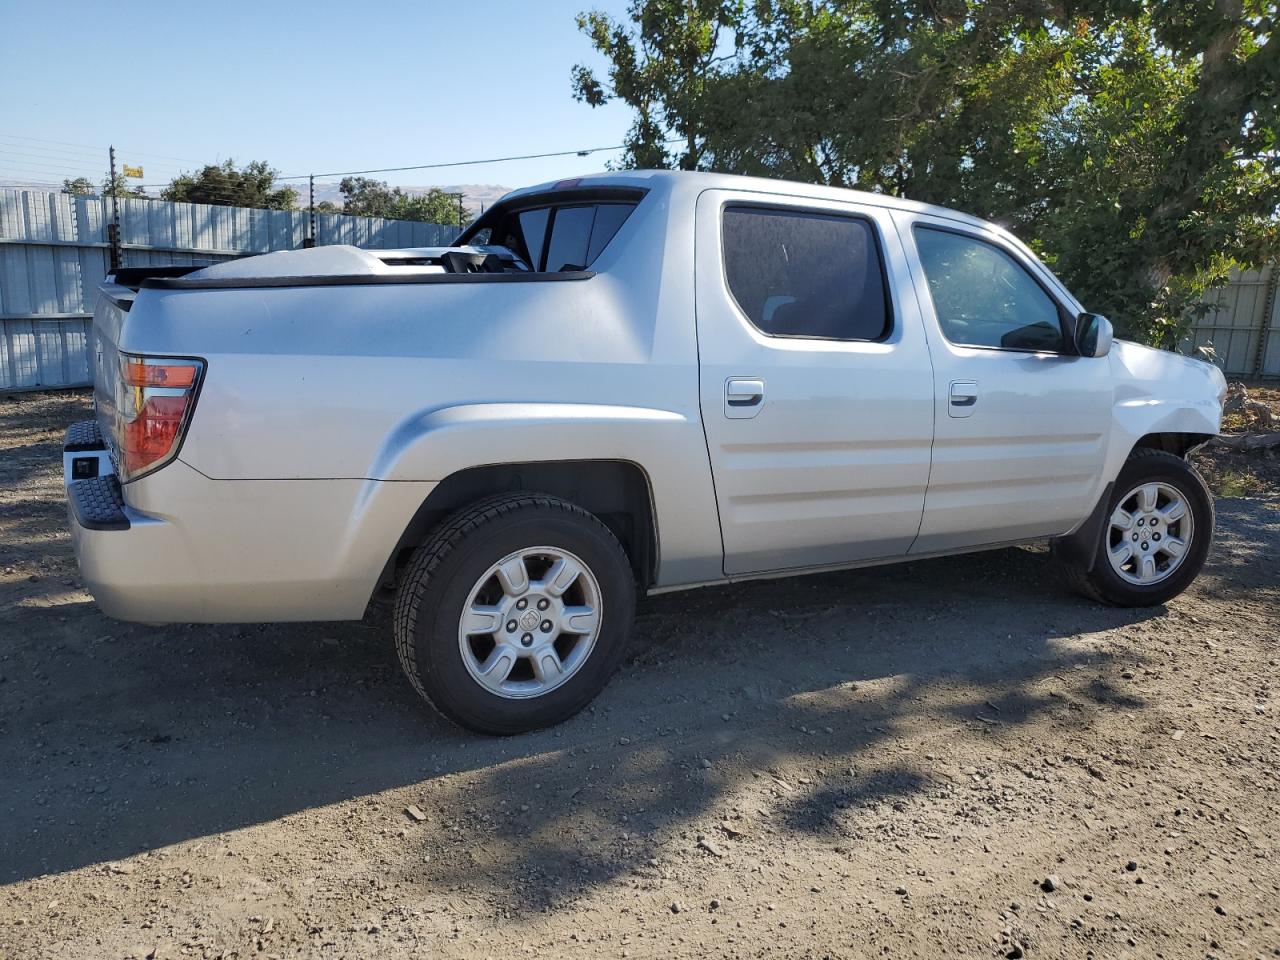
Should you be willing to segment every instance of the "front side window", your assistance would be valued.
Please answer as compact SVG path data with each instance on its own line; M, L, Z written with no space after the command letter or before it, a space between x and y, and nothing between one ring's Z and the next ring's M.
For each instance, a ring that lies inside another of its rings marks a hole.
M913 234L940 327L949 341L958 345L1040 352L1063 352L1065 344L1058 306L1022 265L998 246L968 235L918 226Z
M728 288L748 320L763 333L773 336L850 340L881 340L890 329L890 312L879 250L871 223L859 217L751 207L730 207L724 211L722 224L724 267Z

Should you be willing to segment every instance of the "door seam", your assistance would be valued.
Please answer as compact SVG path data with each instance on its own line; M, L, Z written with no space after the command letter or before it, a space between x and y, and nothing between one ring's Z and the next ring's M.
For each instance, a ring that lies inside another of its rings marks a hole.
M890 210L889 216L898 237L908 275L911 281L910 286L913 299L916 305L929 363L932 393L931 412L931 435L929 453L929 466L926 476L926 483L922 501L922 508L916 532L904 555L909 555L919 538L928 504L928 494L932 479L932 470L934 463L934 447L936 443L938 428L938 402L937 371L932 354L932 344L925 315L918 291L917 280L912 270L910 257L908 255L908 240L903 236L897 212Z
M698 239L699 211L703 196L711 190L703 190L695 197L694 210L694 229L692 262L694 306L693 310L694 316L696 383L700 425L707 454L707 470L711 482L718 530L721 544L721 574L727 576L727 554L721 512L721 504L717 487L714 466L706 423L707 413L704 408L703 371L701 360L701 333L698 315L699 299Z

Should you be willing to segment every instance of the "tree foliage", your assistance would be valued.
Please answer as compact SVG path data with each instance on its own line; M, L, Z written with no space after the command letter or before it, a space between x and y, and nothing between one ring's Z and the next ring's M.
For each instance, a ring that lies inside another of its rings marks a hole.
M385 182L363 177L345 177L340 184L340 191L344 199L342 212L349 215L382 217L392 219L411 220L463 227L470 219L464 207L460 207L458 196L433 187L423 194L411 194L398 187L392 188Z
M112 192L112 182L110 177L104 178L100 188L96 187L88 177L64 178L61 192L77 196L110 196ZM132 185L121 175L116 175L115 184L119 197L147 198L146 189L140 185Z
M610 62L607 85L581 64L573 68L574 97L594 107L617 98L631 106L637 115L627 139L626 166L644 168L669 166L668 140L680 140L676 163L681 169L698 169L703 155L704 120L702 112L714 84L734 57L722 49L722 39L728 32L745 26L746 9L743 0L633 0L629 11L633 29L596 10L577 15L578 27Z
M1026 0L1005 4L964 0L753 0L750 4L704 0L633 0L625 22L595 12L579 16L579 25L608 63L606 81L584 67L573 68L574 95L592 106L619 99L634 111L626 164L687 167L804 180L888 193L963 209L1007 225L1036 248L1090 308L1111 314L1122 331L1170 347L1186 332L1187 307L1234 265L1255 264L1280 252L1277 209L1280 204L1280 59L1274 7L1262 0Z
M128 179L121 174L117 174L114 180L114 187L115 195L119 198L149 198L146 189L141 185L131 184ZM108 177L103 180L101 188L101 195L110 197L113 192L113 180Z
M253 161L238 169L233 160L229 159L220 164L211 164L194 173L184 173L172 180L161 194L162 199L171 201L282 210L295 209L299 193L294 187L277 185L276 181L279 174L264 161Z

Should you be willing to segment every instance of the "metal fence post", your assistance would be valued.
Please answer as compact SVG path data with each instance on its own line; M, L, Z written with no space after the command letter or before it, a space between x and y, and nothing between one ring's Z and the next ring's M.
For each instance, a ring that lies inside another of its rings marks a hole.
M116 156L113 144L109 149L109 169L111 193L112 215L111 222L108 226L109 260L112 271L122 267L120 226L118 196L118 182L116 170Z
M316 217L314 183L314 175L309 175L309 235L304 241L303 248L312 248L316 246Z
M1280 281L1280 261L1268 265L1269 272L1255 355L1251 364L1253 377L1260 377L1264 375L1264 364L1271 332L1271 324L1276 302L1278 281Z

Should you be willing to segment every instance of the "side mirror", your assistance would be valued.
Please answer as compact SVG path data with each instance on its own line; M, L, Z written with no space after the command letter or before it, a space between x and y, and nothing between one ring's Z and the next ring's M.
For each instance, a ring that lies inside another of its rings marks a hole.
M1108 319L1102 315L1085 312L1077 317L1075 327L1075 344L1079 355L1085 357L1102 357L1107 355L1111 348L1114 334L1112 325Z

